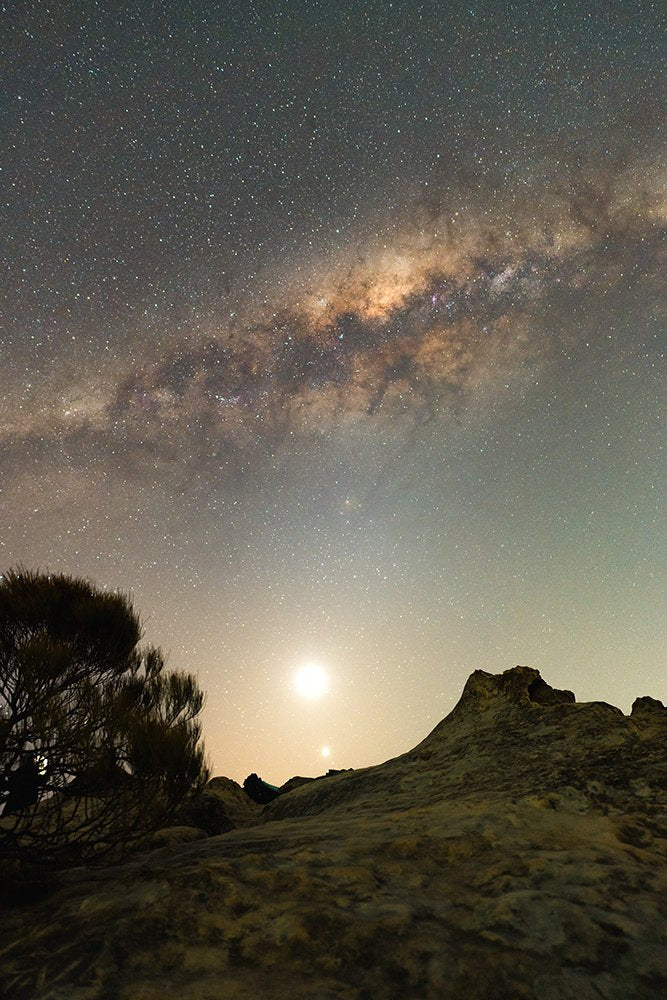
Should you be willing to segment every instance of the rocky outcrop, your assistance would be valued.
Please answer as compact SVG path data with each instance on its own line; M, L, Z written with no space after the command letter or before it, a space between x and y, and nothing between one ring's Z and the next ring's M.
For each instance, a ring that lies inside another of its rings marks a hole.
M385 807L389 798L398 810L474 794L477 798L508 792L515 796L565 784L591 796L591 804L625 808L635 801L633 789L644 780L656 790L664 780L664 737L667 733L667 710L655 699L638 699L639 709L630 717L604 702L577 703L572 693L551 688L534 668L519 666L496 676L479 670L471 675L455 708L415 749L379 767L346 772L293 791L289 796L276 800L262 813L262 821L318 814L334 810L346 812L359 799L365 811ZM646 751L645 740L655 743L656 753Z
M635 699L632 706L631 713L631 717L636 720L644 723L648 722L660 728L664 731L667 726L666 710L661 701L647 696Z
M280 789L262 780L256 773L251 773L244 781L243 788L247 795L256 803L261 805L265 805L271 802L281 794Z
M593 1000L652 1000L663 992L667 978L667 834L665 708L653 699L639 698L630 717L601 702L577 704L570 693L551 689L536 671L523 666L496 676L476 670L455 709L413 750L383 765L334 775L295 787L265 808L253 826L147 855L113 868L71 871L48 901L4 912L0 970L7 998L94 1000L193 1000L204 997L279 1000L290 995L321 1000Z
M316 779L311 777L298 776L294 776L280 786L279 791L281 795L289 792L296 788L307 784Z
M223 776L210 779L201 793L182 807L177 818L177 822L198 828L211 836L225 833L233 829L247 827L257 822L261 808L257 803L253 801L239 784L228 778Z

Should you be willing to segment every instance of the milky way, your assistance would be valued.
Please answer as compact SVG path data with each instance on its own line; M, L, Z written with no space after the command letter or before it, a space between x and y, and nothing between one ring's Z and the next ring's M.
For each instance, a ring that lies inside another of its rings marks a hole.
M641 692L660 696L659 382L665 309L661 286L667 202L661 131L661 18L656 5L615 3L587 12L578 4L506 10L485 2L448 12L439 4L236 5L223 12L192 2L100 10L5 10L0 30L8 58L3 79L2 255L8 267L0 295L1 568L21 563L78 573L132 592L150 639L171 651L171 664L196 670L209 694L205 731L216 771L238 777L257 769L270 781L318 769L323 744L334 767L377 761L416 742L448 710L468 672L529 662L557 686L620 703ZM317 705L295 705L290 677L310 660L325 664L332 689Z
M575 183L567 190L523 191L508 204L446 215L441 210L384 244L361 253L345 268L317 277L300 300L284 304L278 297L266 318L247 315L187 344L177 343L153 358L149 344L132 364L130 376L116 368L105 393L76 392L50 400L42 389L42 407L33 414L13 414L2 430L6 436L102 434L124 449L171 446L176 435L191 439L192 450L203 435L208 455L246 448L259 439L276 442L293 433L321 432L347 419L394 418L404 413L420 421L472 401L480 383L514 378L523 366L546 366L587 336L600 336L599 330L573 332L552 316L568 302L574 310L581 297L604 296L630 283L638 271L658 280L666 211L664 187L657 178L647 185L645 171L636 163L620 171L609 165L603 177Z

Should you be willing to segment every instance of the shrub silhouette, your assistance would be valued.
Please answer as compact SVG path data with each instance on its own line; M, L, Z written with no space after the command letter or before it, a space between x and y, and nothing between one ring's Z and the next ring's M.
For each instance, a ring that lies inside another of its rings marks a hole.
M140 649L141 623L127 596L103 592L84 580L17 569L0 578L0 857L65 863L123 849L168 822L185 797L200 791L208 777L198 718L204 697L192 675L167 671L159 648Z

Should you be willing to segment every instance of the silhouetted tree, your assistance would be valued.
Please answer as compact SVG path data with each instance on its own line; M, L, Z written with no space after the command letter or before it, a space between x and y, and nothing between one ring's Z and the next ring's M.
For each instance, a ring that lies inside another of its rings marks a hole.
M142 625L127 596L99 590L85 580L18 569L0 578L0 856L22 858L82 858L126 846L167 822L186 796L200 791L208 777L198 718L204 697L192 675L168 672L159 648L139 649Z

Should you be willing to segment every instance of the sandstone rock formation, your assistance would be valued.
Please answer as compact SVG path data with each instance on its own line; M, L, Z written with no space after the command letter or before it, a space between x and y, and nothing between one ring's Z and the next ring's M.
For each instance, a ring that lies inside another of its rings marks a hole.
M179 823L200 828L211 836L225 833L233 829L252 825L257 822L262 808L249 797L239 784L226 777L216 777L209 780L202 792L193 800L185 804L177 818Z
M207 836L206 832L199 827L185 826L172 826L163 828L156 831L149 837L149 846L154 848L173 847L183 844L205 839Z
M284 794L296 788L317 779L310 777L298 776L294 776L280 786L280 794Z
M251 773L244 781L243 788L247 795L255 802L262 805L266 805L280 795L280 791L278 787L269 784L261 779L256 773Z
M287 997L345 1000L656 1000L667 984L666 710L655 699L639 698L630 717L601 702L578 704L570 693L552 690L535 670L520 666L499 676L475 671L455 709L413 750L383 765L344 773L297 786L264 808L254 825L177 847L165 847L114 867L69 871L49 900L3 911L0 981L8 998L43 1000L283 1000Z

